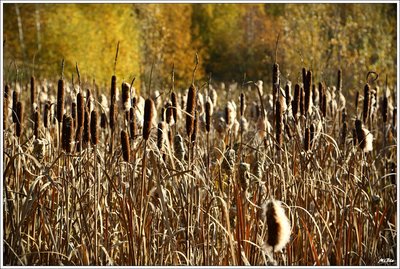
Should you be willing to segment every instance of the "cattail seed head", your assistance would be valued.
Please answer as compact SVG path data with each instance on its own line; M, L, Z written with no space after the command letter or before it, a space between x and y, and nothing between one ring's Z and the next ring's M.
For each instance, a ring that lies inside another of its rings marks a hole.
M310 69L307 73L306 79L306 83L304 86L304 113L307 117L307 115L310 111L311 107L310 103L311 99L311 94L312 76L312 72Z
M184 160L185 154L185 150L183 142L183 139L181 135L177 134L174 138L174 150L175 156L178 160L182 162Z
M93 145L97 145L98 141L97 123L97 111L95 110L94 109L91 113L90 127L91 137L91 142Z
M291 102L290 86L289 82L287 85L286 83L285 90L285 98L287 107L289 107L292 101Z
M346 141L347 131L348 128L347 123L346 121L343 121L342 125L341 136L340 134L341 138L341 144L344 145Z
M110 119L110 126L112 133L115 127L116 119L116 109L115 102L113 101L111 101L110 108L109 107Z
M289 220L285 214L285 212L281 205L281 202L271 199L266 202L263 206L263 214L268 227L267 239L264 246L269 253L277 252L283 249L289 241L290 237L291 229Z
M16 105L16 136L19 137L21 136L22 131L22 127L24 111L24 107L22 103L18 101Z
M32 106L35 102L36 104L36 88L35 77L33 76L31 76L30 85L31 100L31 104Z
M359 91L357 91L356 93L355 104L355 108L357 112L358 109L359 95Z
M211 119L212 109L212 103L210 99L209 98L206 102L205 107L205 111L206 127L206 131L209 132L210 132Z
M84 118L84 124L82 144L85 148L88 143L89 143L90 137L90 116L88 111L85 111Z
M191 143L195 143L197 137L198 127L198 114L197 110L195 111L195 115L194 126L193 131L191 135Z
M397 108L396 106L393 110L392 123L393 128L397 127L396 126L397 118Z
M81 127L84 125L84 121L85 105L83 96L81 92L80 91L77 95L77 127Z
M61 137L62 145L62 149L67 153L71 153L72 132L73 127L72 124L72 118L69 116L63 115L62 134L62 139Z
M341 91L342 89L342 71L340 68L338 71L337 86L337 91Z
M363 112L363 122L366 123L369 115L370 113L370 99L371 101L370 94L370 87L368 83L367 83L364 88L364 95Z
M84 127L83 126L79 126L76 130L75 141L76 146L76 150L77 152L81 152L82 148L82 139L83 131Z
M76 126L77 124L76 125L77 119L77 104L74 102L72 102L71 107L71 116L73 120L73 125Z
M100 126L103 130L104 129L107 127L107 117L105 112L102 112L101 115L100 122Z
M187 99L186 110L187 113L186 118L186 128L187 136L190 137L193 132L194 126L194 114L196 103L196 89L194 85L192 84L189 88Z
M86 92L86 107L88 108L86 108L89 113L91 113L92 109L92 100L91 93L90 89L87 89Z
M137 133L137 124L135 115L133 106L132 108L131 106L130 111L130 123L129 127L130 131L130 135L131 139L134 139Z
M308 126L305 130L304 141L304 150L307 151L310 149L310 130Z
M165 116L166 120L165 118L167 124L172 125L174 124L173 111L172 104L171 102L167 102L166 106L165 107L166 114Z
M310 126L310 150L313 147L314 139L316 131L316 128L314 123L313 122Z
M10 89L8 84L6 84L5 87L4 92L3 109L3 128L4 130L7 129L7 122L9 114L8 108L9 104L9 93Z
M292 103L292 113L294 118L297 118L297 114L299 110L300 102L300 88L299 84L296 84L295 87L294 95L294 99Z
M125 162L130 162L130 146L129 137L125 130L122 130L121 133L121 142L122 148L123 158Z
M122 89L122 106L126 111L129 110L130 106L130 85L128 83L124 82L123 82L121 87Z
M162 121L160 122L159 122L157 130L157 146L160 151L163 151L165 142L166 142L167 128L166 123Z
M50 102L46 102L44 107L43 120L44 127L47 128L49 127L50 119L51 107L49 103Z
M276 130L276 135L277 147L278 151L280 149L282 145L283 133L283 122L282 111L282 107L281 100L278 99L276 102Z
M111 81L111 89L110 93L111 97L111 103L114 102L115 104L116 100L116 86L117 84L116 77L117 76L113 75Z
M64 81L63 79L60 79L58 82L57 102L57 121L61 123L63 119L64 109L64 100L65 96Z
M372 151L373 147L372 143L373 141L373 136L370 132L370 131L365 128L362 127L362 121L357 119L355 122L355 128L357 136L357 140L359 144L359 147L365 152L367 152Z
M143 136L144 140L148 140L152 126L152 121L154 113L154 104L152 99L151 98L147 98L145 102L144 113L143 132Z
M245 97L244 93L241 93L240 96L240 116L242 117L244 115L245 105Z
M19 93L15 90L13 91L12 104L12 119L13 123L16 123L18 120L17 113L16 115L17 111L17 104L19 100Z
M304 116L305 114L305 105L304 90L302 86L300 89L300 115Z
M177 113L177 106L178 104L176 95L173 91L171 94L172 111L173 113L174 122L177 123L178 118Z

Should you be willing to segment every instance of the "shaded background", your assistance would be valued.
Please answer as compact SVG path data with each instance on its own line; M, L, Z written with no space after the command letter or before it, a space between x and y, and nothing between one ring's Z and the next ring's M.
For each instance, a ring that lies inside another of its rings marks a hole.
M136 89L144 89L144 82L148 83L151 66L154 62L152 83L157 88L169 87L171 68L175 64L175 86L186 87L190 84L196 50L201 58L195 79L205 81L211 72L214 82L242 81L244 72L249 80L263 79L266 84L271 81L272 65L275 59L275 48L278 32L280 36L277 57L283 80L288 79L295 83L301 80L301 67L312 68L316 81L325 81L329 84L334 84L338 68L343 69L343 92L362 89L367 71L374 70L382 76L388 75L389 83L396 83L396 4L391 4L4 4L4 53L3 57L5 80L15 80L15 63L20 71L20 79L28 81L33 72L37 78L59 79L61 59L65 58L65 77L70 78L74 72L77 61L84 81L95 81L102 87L109 87L115 58L116 44L120 41L119 57L115 73L120 81L130 81L136 76ZM385 83L381 78L379 83Z

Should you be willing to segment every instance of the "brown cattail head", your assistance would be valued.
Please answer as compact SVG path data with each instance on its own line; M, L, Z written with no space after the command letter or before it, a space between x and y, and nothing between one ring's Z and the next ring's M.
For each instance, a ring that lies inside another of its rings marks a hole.
M312 101L314 105L315 105L320 102L319 93L316 88L316 85L314 84L312 84Z
M187 136L190 138L194 128L194 117L196 102L196 89L194 85L192 84L189 88L187 99L186 110L187 114L186 115L186 128Z
M84 125L84 121L85 105L83 96L81 92L80 91L77 95L77 127L81 127Z
M396 126L397 120L397 108L396 106L393 110L392 123L393 128L397 127Z
M302 71L302 76L303 88L305 84L306 84L307 76L307 71L303 66Z
M24 107L22 103L18 101L16 105L16 136L19 137L21 136L22 131L22 127L24 111Z
M89 142L90 138L90 116L88 111L85 111L84 118L84 123L83 136L82 143L83 141L83 146L86 147L86 146Z
M286 84L285 89L285 98L287 107L289 107L291 103L290 89L290 85L288 84Z
M355 128L352 129L353 141L353 145L356 146L358 142L357 136L357 132Z
M111 81L111 103L114 102L115 104L116 100L116 77L117 76L113 75Z
M9 98L9 93L10 89L8 84L6 84L5 87L4 92L3 109L3 129L5 130L7 127L7 123L9 112L8 114Z
M175 124L177 123L178 116L177 115L177 106L178 104L176 95L173 91L171 94L171 99L173 116Z
M348 128L347 123L346 121L343 121L342 125L341 136L340 134L341 138L341 144L344 145L346 141L347 132Z
M33 115L34 129L34 135L36 139L39 138L39 132L40 120L40 116L38 108L34 113Z
M167 102L166 106L165 107L165 115L166 123L169 124L173 124L173 111L172 104L171 102Z
M347 113L346 108L343 108L342 111L342 122L345 122L347 119Z
M197 110L195 111L195 115L194 126L193 131L191 135L191 143L195 143L197 137L198 127L198 114Z
M386 123L388 118L388 99L386 95L383 98L381 111L382 113L382 118L384 123Z
M327 101L326 90L323 84L321 82L319 83L320 107L321 111L324 118L326 118L327 107L326 105Z
M43 122L45 128L48 128L50 123L50 117L51 107L49 102L46 102L44 107Z
M31 104L32 106L35 102L36 104L36 88L35 77L33 76L31 76L30 84L31 98Z
M167 128L166 123L162 121L160 122L159 122L157 130L157 146L160 151L163 151L165 142L166 142Z
M110 119L110 127L112 132L114 131L116 120L116 109L115 102L113 101L111 101L110 107L109 109L110 117L109 121Z
M129 137L126 131L124 130L122 130L121 133L121 142L122 148L123 158L125 162L130 162L130 146Z
M91 142L93 145L97 145L98 141L97 123L97 111L95 110L94 109L91 113L90 127L91 137Z
M134 112L134 108L132 106L130 109L130 123L129 127L130 131L130 135L131 139L134 139L135 135L136 137L137 132L137 128L136 117Z
M211 118L211 107L212 105L210 100L207 100L205 106L205 111L206 127L206 131L209 132L210 132Z
M130 85L128 83L124 82L123 82L121 87L122 89L122 106L125 110L129 110L130 106Z
M308 126L305 130L304 141L304 150L307 151L310 149L310 130Z
M306 83L304 86L304 113L307 117L307 115L310 110L311 91L312 79L312 72L310 69L307 73L306 78Z
M342 89L342 73L341 69L338 70L337 85L337 91L341 91Z
M369 115L370 105L370 87L368 83L367 83L364 88L364 95L363 112L363 122L366 123Z
M12 104L12 119L13 123L17 123L18 119L16 112L17 114L17 104L19 100L18 101L19 97L19 93L15 90L13 91Z
M81 152L82 148L82 136L84 127L82 126L81 126L77 128L76 131L75 139L76 149L77 152Z
M268 228L267 240L265 246L269 253L277 252L283 249L290 239L290 235L291 229L289 220L285 214L280 202L273 199L266 202L263 206L263 214L267 224Z
M273 86L273 97L276 98L277 93L279 89L279 65L276 63L274 63L273 68Z
M102 112L101 115L100 122L100 126L103 130L104 129L107 127L107 117L105 112Z
M299 101L300 107L300 115L304 116L305 114L305 105L304 100L305 102L304 94L304 90L302 86L300 89L300 103Z
M77 104L74 102L72 102L71 107L71 116L73 120L73 124L74 126L78 125L76 124L77 120L77 114L76 116L77 110Z
M71 153L72 131L73 131L72 121L72 118L69 116L63 115L62 135L62 149L67 153Z
M278 150L280 149L282 145L283 129L283 124L282 109L282 105L280 99L276 100L276 106L275 104L276 110L276 139L277 145L276 145Z
M144 113L143 132L143 138L144 140L148 140L152 126L152 122L154 111L154 104L152 99L151 98L147 98L145 102Z
M244 93L241 93L240 96L240 116L242 117L244 115L245 103L245 97Z
M300 88L299 84L296 84L295 87L294 95L294 99L292 103L292 112L293 116L295 119L297 118L297 114L299 110L300 102Z
M62 79L61 78L58 82L57 102L57 119L60 124L63 119L64 109L64 107L65 89L64 88L64 80Z
M90 89L87 89L86 92L86 104L87 110L90 114L91 110L91 93Z
M313 146L315 134L315 125L313 122L310 126L310 150Z

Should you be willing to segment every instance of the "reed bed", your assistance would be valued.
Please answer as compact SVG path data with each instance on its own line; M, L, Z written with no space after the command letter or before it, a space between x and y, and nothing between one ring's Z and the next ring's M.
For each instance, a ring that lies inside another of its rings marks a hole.
M215 83L195 81L195 71L187 89L175 89L173 75L169 89L153 97L140 95L133 86L112 76L110 89L95 90L91 82L70 83L62 77L57 82L43 81L37 73L24 88L14 81L5 83L4 105L3 202L4 265L201 265L205 266L244 265L353 265L396 265L397 241L397 156L396 91L388 85L366 78L363 97L357 93L356 100L343 100L343 94L351 96L340 70L333 86L313 77L317 72L299 68L303 80L293 84L280 77L279 64L272 65L272 88L261 82L246 81L226 96Z

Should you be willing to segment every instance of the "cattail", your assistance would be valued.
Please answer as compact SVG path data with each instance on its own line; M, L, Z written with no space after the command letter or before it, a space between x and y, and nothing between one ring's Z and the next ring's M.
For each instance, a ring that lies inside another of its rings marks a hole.
M112 131L114 130L115 126L116 117L115 119L116 112L115 110L116 110L115 102L113 101L111 101L109 112L110 114L110 127Z
M13 91L12 104L12 119L13 123L17 123L18 119L17 114L16 115L17 111L17 105L19 97L19 93L15 90Z
M276 145L278 150L280 149L282 145L283 130L283 126L282 109L282 105L280 100L278 99L276 102L276 137L277 145Z
M21 136L22 131L22 127L24 111L24 107L22 103L18 101L16 105L16 136L19 137Z
M182 162L184 160L185 154L185 150L183 142L183 139L181 135L177 134L174 138L174 150L175 156L178 160Z
M316 128L314 123L313 122L310 126L310 150L313 147L314 139L315 138Z
M122 148L123 158L125 162L130 162L130 148L129 137L125 130L122 130L121 133L121 140Z
M341 91L342 89L342 72L340 68L338 71L337 86L337 91Z
M209 98L206 102L205 107L205 111L206 127L206 131L209 132L210 132L211 119L212 109L212 103Z
M358 110L359 95L359 93L357 90L356 94L355 103L356 114Z
M250 179L250 164L242 162L239 165L239 179L240 185L243 191L244 191L248 188Z
M320 100L319 93L316 88L316 86L314 83L312 86L312 101L314 105L319 104Z
M309 70L307 73L306 79L306 83L304 86L304 114L306 115L309 113L310 109L311 92L312 78L312 71Z
M244 115L245 103L245 97L244 93L241 93L240 96L240 116L242 117Z
M71 107L71 116L73 120L73 125L76 126L77 117L76 112L77 114L77 104L74 102L72 102Z
M64 107L65 89L64 88L64 80L62 79L61 78L58 82L57 102L57 119L60 124L63 119L64 109Z
M165 115L166 113L165 117L165 120L167 124L172 125L174 123L173 112L172 104L171 102L167 102L166 106L165 107L165 112L166 110Z
M90 114L92 110L91 103L92 105L91 98L92 100L91 93L90 89L87 89L86 92L86 104L87 110Z
M187 99L186 110L187 114L186 117L186 131L189 138L193 132L194 126L194 114L196 103L196 89L194 85L192 84L189 88Z
M103 129L105 129L107 125L107 117L105 112L102 112L101 114L100 123L100 127Z
M35 77L33 76L31 76L30 85L31 100L31 104L33 108L33 104L37 102L35 102L36 100L36 88Z
M353 145L356 146L358 142L357 136L357 132L355 128L353 128L352 131L353 141Z
M388 99L386 95L383 98L381 111L382 113L382 118L384 123L386 124L388 116Z
M9 112L8 113L9 99L9 91L10 89L8 83L7 85L6 83L4 92L3 109L3 129L5 130L7 127L7 123Z
M345 122L344 120L342 124L341 137L341 144L344 145L346 141L347 131L348 128L346 120Z
M130 109L130 123L129 127L130 131L130 135L131 139L134 139L135 135L136 137L137 129L136 118L134 113L134 109L132 106Z
M77 95L77 127L82 127L84 124L84 119L85 107L84 100L83 96L81 92L80 91Z
M143 138L144 140L148 140L152 126L152 120L154 112L154 104L152 99L151 98L147 98L145 102L144 114L143 131Z
M304 100L305 102L304 98L305 100L304 95L304 90L302 86L300 89L300 100L299 104L300 108L300 115L304 116L305 114L305 107Z
M373 136L370 132L370 131L365 128L362 127L362 121L357 119L355 122L355 128L357 136L357 138L360 148L365 152L367 152L372 151L373 147L372 143L373 141Z
M51 107L49 102L46 102L44 107L43 122L45 128L48 128L49 127L50 119L50 113Z
M39 111L38 109L34 112L33 116L34 128L34 135L36 139L39 138L39 133L40 117Z
M191 135L191 143L195 143L197 137L198 127L198 114L197 110L195 111L195 115L194 126L193 131Z
M267 224L268 228L267 239L264 246L268 253L278 252L284 248L290 239L290 235L291 229L289 220L285 214L285 212L281 205L281 202L273 199L269 199L263 206L263 214Z
M228 127L228 129L231 129L234 123L236 116L235 108L232 102L228 102L225 108L225 112L224 117L225 115L225 121Z
M396 126L397 118L397 108L396 106L393 110L392 123L393 128L397 127Z
M273 94L274 102L276 97L276 96L279 89L279 65L276 63L274 63L273 68Z
M161 109L160 121L165 121L165 109L163 106Z
M304 141L304 150L307 151L310 149L310 130L308 126L305 130Z
M72 132L73 127L72 126L72 118L69 116L63 115L62 134L61 140L62 142L62 149L67 153L71 153Z
M177 104L178 104L176 95L173 91L171 94L172 111L173 113L174 122L177 123L178 118L177 113Z
M363 122L366 123L370 112L370 88L368 83L367 83L364 88L364 95L363 112Z
M303 66L302 71L302 76L303 88L305 84L306 84L307 78L307 71Z
M285 89L285 95L286 105L289 107L291 103L290 88L290 84L286 84Z
M79 126L78 128L77 126L75 138L76 150L78 152L80 152L82 148L82 136L84 127L83 126Z
M157 146L160 151L163 151L166 138L167 127L165 122L161 121L162 122L159 122L157 130Z
M117 76L113 75L111 81L111 103L116 102L116 77Z
M83 145L87 145L89 143L90 137L90 116L88 111L85 111L84 118L84 123L83 136L83 140L82 138Z
M123 82L121 87L122 89L122 106L126 111L129 110L130 106L130 101L129 103L130 95L130 85L128 83L124 82Z
M91 135L90 136L91 138L91 142L93 145L97 145L98 141L97 123L97 111L95 110L94 109L91 113L90 127L90 131Z
M319 86L320 104L321 104L320 106L323 117L326 118L327 106L326 108L327 98L326 91L324 86L320 81Z
M294 119L295 117L296 119L300 104L300 88L299 84L296 84L295 87L294 96L294 100L292 102L292 112Z

